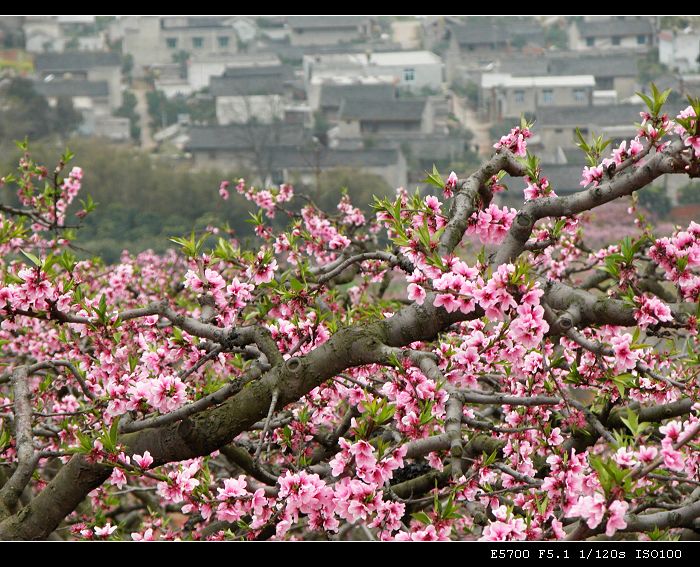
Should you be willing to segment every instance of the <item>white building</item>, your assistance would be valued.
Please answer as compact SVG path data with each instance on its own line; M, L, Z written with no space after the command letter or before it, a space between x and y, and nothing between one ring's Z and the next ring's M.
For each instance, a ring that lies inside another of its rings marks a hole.
M535 114L542 107L586 107L592 104L595 79L593 75L516 77L503 73L488 73L481 76L480 107L482 115L488 120L501 120L505 118L518 118L524 114Z
M696 31L690 28L681 31L671 30L665 30L659 33L659 58L660 62L677 71L683 73L695 71L700 67L700 32Z
M652 18L641 16L615 16L613 17L588 17L582 21L573 22L569 28L569 44L571 49L575 51L635 49L634 50L645 51L654 46L656 38L655 31L655 22Z
M314 77L333 76L392 76L397 87L419 93L422 89L441 90L443 83L443 63L439 56L429 51L401 51L399 52L382 52L362 54L353 54L305 55L303 59L303 66L305 83L307 90Z

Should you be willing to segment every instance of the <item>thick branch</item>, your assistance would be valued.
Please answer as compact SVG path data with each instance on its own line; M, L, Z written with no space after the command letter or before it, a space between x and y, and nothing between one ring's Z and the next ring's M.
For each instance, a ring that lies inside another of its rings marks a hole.
M513 262L524 250L536 222L542 218L571 216L594 208L628 195L650 184L655 179L666 173L685 173L685 164L680 158L680 153L684 147L682 141L676 140L665 150L656 154L645 163L614 177L610 181L566 197L549 197L533 200L524 204L513 223L506 238L497 252L493 263L497 266L506 263Z
M449 254L460 242L466 230L470 216L482 207L488 206L492 198L493 194L486 184L489 179L504 169L510 176L521 176L525 175L524 167L519 163L511 152L503 151L496 154L465 180L461 182L455 196L450 218L441 237L438 252L443 256Z
M26 366L20 366L13 371L11 381L14 394L15 435L17 458L18 462L15 471L0 491L0 516L7 516L6 512L14 507L32 475L38 461L33 446L31 393L28 381L29 374Z

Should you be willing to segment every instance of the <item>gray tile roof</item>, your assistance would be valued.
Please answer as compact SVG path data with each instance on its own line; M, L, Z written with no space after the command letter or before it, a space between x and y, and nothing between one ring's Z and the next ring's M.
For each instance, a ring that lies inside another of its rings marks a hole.
M35 71L42 72L81 71L96 67L121 66L121 59L118 53L110 52L90 52L74 51L76 52L52 53L38 54L35 59Z
M354 119L364 121L379 121L383 122L392 121L420 121L427 101L426 99L398 99L394 100L356 99L343 99L339 111L339 119Z
M515 57L503 56L499 62L498 73L509 73L513 76L542 76L549 74L549 65L547 59L540 56L536 57L532 56L528 57Z
M376 100L392 100L396 98L396 90L394 85L386 83L381 83L377 84L353 84L349 85L329 84L323 84L321 88L320 106L323 108L339 108L343 99L351 100L355 99Z
M478 20L469 22L463 25L455 25L450 28L450 32L456 39L459 44L463 46L485 44L489 43L504 44L517 38L521 37L532 43L544 44L544 32L541 26L537 22L512 18L504 18L495 23L487 21L479 22Z
M281 65L263 65L235 66L227 67L223 74L224 77L235 78L244 78L264 76L270 76L277 77L283 80L291 75L289 66Z
M289 16L287 20L289 27L293 29L312 29L335 28L356 28L364 24L368 21L368 17L364 16Z
M584 56L552 58L549 64L549 73L557 75L582 75L586 74L598 77L636 77L638 74L638 66L639 56L632 54L627 55L612 55Z
M274 148L270 155L270 162L275 168L286 169L314 169L318 166L322 168L353 167L378 167L394 165L399 161L399 151L395 149L346 150L326 149L320 152L317 157L314 152L307 151L302 148Z
M303 142L305 132L296 125L283 125L276 126L262 125L258 126L244 125L210 126L195 126L190 129L189 134L190 140L187 145L187 149L191 151L224 150L234 150L242 151L251 150L257 145L269 146L274 145L295 146Z
M92 98L101 97L108 97L109 93L108 81L67 80L54 80L49 82L41 81L35 82L34 87L37 92L46 97L75 96L83 96Z
M536 113L537 123L535 127L540 126L585 126L589 124L608 126L629 126L641 120L639 113L643 109L642 105L630 104L622 105L578 107L539 107Z
M217 77L210 78L210 91L212 95L216 97L225 96L241 96L264 95L282 94L284 91L284 84L278 77L262 76L245 79L241 78Z
M286 82L291 76L290 69L283 65L259 65L255 66L227 68L221 77L212 77L210 81L210 91L215 96L244 96L270 94L283 94Z
M606 37L619 36L642 35L649 35L653 33L653 27L650 21L645 19L624 20L612 19L611 20L589 21L578 22L578 27L580 34L584 37Z

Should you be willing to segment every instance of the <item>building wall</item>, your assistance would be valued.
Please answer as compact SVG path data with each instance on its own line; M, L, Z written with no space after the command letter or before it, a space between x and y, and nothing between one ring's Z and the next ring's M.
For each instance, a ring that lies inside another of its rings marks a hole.
M351 42L362 38L362 34L359 28L342 28L333 30L329 29L292 29L290 35L290 42L292 46L329 45L334 45L338 43Z
M633 96L638 89L637 80L633 77L617 77L613 79L613 88L617 93L619 98L625 98Z
M24 22L23 29L25 36L25 47L28 52L33 53L42 53L46 51L45 46L49 44L49 51L62 52L65 43L61 38L60 28L57 19L45 19L33 21L29 20Z
M577 147L575 143L575 128L564 126L546 126L539 124L538 129L543 147L547 150L552 150L558 147L565 149L572 149Z
M402 133L407 132L422 133L421 122L415 121L381 121L373 120L371 121L361 121L360 126L361 134L370 136L375 135L390 134L395 132Z
M221 125L225 125L233 123L247 123L253 118L262 123L271 123L276 119L280 120L284 118L283 96L279 95L251 95L249 96L224 96L216 97L216 108L217 122Z
M130 122L128 118L107 116L97 116L95 122L93 135L106 138L115 141L128 141L130 138Z
M226 69L227 60L190 60L187 73L187 80L193 90L200 90L209 86L211 77L222 75ZM232 63L229 59L228 64Z
M397 79L397 86L414 92L419 91L425 87L437 90L441 88L443 81L443 67L442 63L427 64L413 64L406 62L405 64L396 66L374 65L370 65L367 67L369 75L382 76L390 75Z
M123 53L131 55L134 63L133 74L137 77L143 77L145 67L155 64L172 63L172 56L161 48L160 37L160 18L152 16L140 16L138 17L126 17L124 24Z
M550 152L560 146L563 149L576 149L575 134L576 126L570 125L551 125L539 124L538 129L543 147ZM632 125L579 124L578 126L585 138L594 131L598 135L602 134L606 138L617 140L628 139L634 137L636 133L636 128ZM611 147L616 147L617 144L613 143Z
M645 50L653 46L653 37L650 35L645 35L645 43L639 43L637 35L631 36L619 36L620 39L619 44L615 45L611 37L597 37L593 38L593 45L588 45L586 38L579 36L576 46L572 48L579 51L598 50L634 49Z
M681 72L696 71L700 66L697 59L700 54L700 33L694 33L686 34L678 33L669 38L662 36L659 43L659 56L660 62L668 66L672 69L676 68Z
M121 77L121 67L113 66L111 67L97 67L88 69L87 76L88 80L93 81L107 81L109 93L109 104L111 109L115 110L121 106L122 102Z
M359 120L349 120L345 119L338 121L337 125L339 138L360 138L362 134Z
M249 152L222 150L212 150L210 151L198 151L192 152L193 162L193 167L200 170L207 169L219 169L225 171L233 171L240 168L253 169L255 162L254 156Z
M170 53L176 53L180 51L186 51L195 59L213 54L230 55L237 53L237 37L233 28L190 28L160 29L160 48ZM225 39L228 43L224 46L219 44L219 38ZM174 48L170 41L175 41ZM195 40L202 40L200 44Z
M518 118L525 113L536 114L538 107L553 106L589 106L592 102L592 87L565 87L561 86L548 88L536 87L496 87L489 89L481 89L482 112L491 120L496 120L500 118ZM552 100L548 100L546 91L551 91ZM582 98L577 98L575 91L582 92Z

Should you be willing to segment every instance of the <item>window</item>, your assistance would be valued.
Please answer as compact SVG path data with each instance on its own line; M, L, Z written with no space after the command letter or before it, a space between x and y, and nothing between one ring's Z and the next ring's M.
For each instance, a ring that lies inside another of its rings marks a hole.
M517 104L523 104L525 101L525 94L523 90L515 90L514 93L514 102Z
M415 69L413 68L406 68L403 73L404 77L404 81L409 82L413 82L415 79Z
M229 45L229 37L225 36L220 36L216 39L218 40L218 44L220 48L227 48Z
M542 100L543 104L552 104L554 101L554 93L552 89L544 89L543 92L543 98Z
M586 98L586 94L585 90L580 88L577 88L573 90L573 97L576 102L584 102Z
M612 39L612 45L614 46L618 46L621 44L621 40L620 36L613 36Z
M176 49L177 47L177 42L178 44L177 38L169 37L170 38L166 38L166 44L169 49Z
M595 43L595 39L592 37L587 37L586 40L586 45L589 47L593 47Z
M638 35L637 38L637 44L642 45L646 44L647 43L647 39L645 35Z
M201 49L203 46L204 41L202 37L193 37L192 39L192 43L194 48Z

